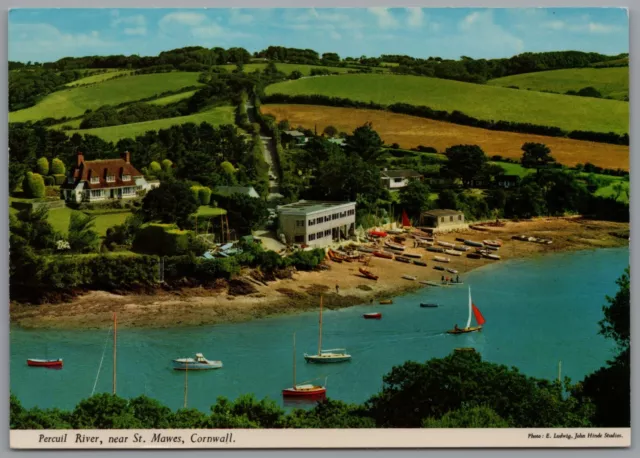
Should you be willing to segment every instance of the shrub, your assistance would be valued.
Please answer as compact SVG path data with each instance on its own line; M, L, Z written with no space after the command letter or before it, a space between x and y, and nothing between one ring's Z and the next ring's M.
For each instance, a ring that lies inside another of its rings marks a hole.
M151 224L138 231L133 242L132 248L135 252L153 255L165 256L182 255L188 253L189 249L189 240L186 231L177 231L173 225L161 225Z
M36 165L36 169L37 173L43 176L45 176L49 174L49 164L48 160L44 157L42 157L37 160Z
M198 199L201 205L209 205L211 198L212 192L210 188L206 187L201 187L198 191Z
M43 177L45 186L53 186L55 185L55 181L54 177L50 176L45 176Z
M28 172L25 174L25 178L23 182L23 190L28 197L35 198L43 198L45 195L45 183L42 175L36 173Z
M66 175L62 174L54 174L52 176L54 180L55 185L59 185L57 186L64 184L66 180Z
M50 171L52 175L63 175L63 177L66 173L66 169L64 164L60 159L56 158L54 158L51 163L51 166Z
M173 165L173 163L172 161L168 159L164 159L162 162L162 166L161 167L163 171L168 172L172 169Z
M161 166L158 162L154 161L152 161L149 166L149 170L153 173L158 173L162 171L162 167Z

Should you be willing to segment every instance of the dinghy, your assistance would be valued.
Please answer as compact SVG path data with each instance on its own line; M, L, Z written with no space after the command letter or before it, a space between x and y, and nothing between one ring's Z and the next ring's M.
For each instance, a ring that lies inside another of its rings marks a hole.
M415 260L414 259L413 264L420 266L427 266L427 263L422 261Z
M444 252L444 248L432 246L430 246L426 248L426 250L432 252L442 253Z
M439 307L439 305L435 303L421 303L420 306L422 308L435 308Z
M498 255L494 254L485 254L484 257L488 259L496 260L500 260L502 258Z
M438 245L446 247L451 248L455 247L455 244L453 243L448 242L444 241L438 241L437 243Z
M401 256L395 256L395 260L401 262L407 263L411 263L411 259Z
M434 267L435 270L443 271L446 269L442 266L437 265L435 266Z
M374 256L386 259L393 259L394 255L393 254L381 251L377 251L373 253Z
M418 278L417 277L409 275L402 275L402 278L407 280L414 281Z
M448 258L440 256L434 256L434 258L433 258L435 261L448 263L450 262L450 258Z
M465 245L471 246L474 247L482 247L484 246L483 243L470 240L464 240Z
M482 256L480 254L476 253L471 253L467 254L467 257L473 259L480 259Z
M483 240L484 245L490 246L493 247L501 247L503 243L502 242L501 240Z
M465 252L471 250L471 248L467 246L461 245L453 248L454 250L459 251Z
M462 256L460 255L463 254L458 251L453 250L449 249L448 249L443 252L445 253L454 256Z
M380 319L382 318L382 314L378 312L373 312L375 313L366 313L362 316L366 319Z
M452 330L447 331L448 334L461 334L479 331L481 330L484 323L486 322L479 309L473 304L470 291L469 287L469 302L468 300L469 307L468 318L465 328L458 328L457 324ZM472 315L474 315L478 326L472 327L471 325Z
M458 271L456 269L450 268L446 268L446 271L453 274L458 274Z
M400 251L404 251L405 249L405 247L403 245L396 243L388 241L385 241L385 246L392 249Z
M421 254L411 253L404 253L403 256L411 258L420 259L422 258L422 256Z
M63 360L61 359L52 360L34 359L27 359L27 365L33 367L40 367L57 368L61 368L63 365Z
M393 300L391 299L386 299L388 300L383 300L379 301L379 303L384 305L393 304Z
M359 272L364 276L369 279L376 280L378 280L379 277L368 270L368 269L361 267L360 269L359 267Z

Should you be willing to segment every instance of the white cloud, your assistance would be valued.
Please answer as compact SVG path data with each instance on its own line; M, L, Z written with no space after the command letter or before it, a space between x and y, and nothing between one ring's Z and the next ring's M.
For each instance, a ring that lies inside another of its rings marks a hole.
M460 22L459 27L460 29L464 30L468 30L472 28L474 24L478 23L483 17L483 13L478 12L474 12L469 14Z
M161 18L158 24L161 30L165 30L169 28L174 25L191 26L197 26L209 20L204 14L187 12L174 12L166 15Z
M200 27L195 27L191 29L191 33L196 37L201 38L214 38L224 36L226 32L221 26L212 23L208 25Z
M542 27L545 28L553 30L561 30L565 29L567 25L564 21L560 20L554 20L552 21L548 21L541 24Z
M43 23L27 24L13 24L9 24L9 52L11 60L50 61L65 55L80 54L94 54L100 50L114 45L115 43L104 40L98 31L92 31L88 33L79 33L75 34L62 32L52 25Z
M232 8L230 16L229 23L233 25L243 25L252 23L254 21L254 17L251 14L243 13L242 9L236 8Z
M623 30L620 26L610 25L605 24L590 22L587 27L588 31L592 33L605 34L618 32Z
M146 18L142 15L136 15L132 16L122 17L119 16L111 21L111 27L128 26L123 29L123 33L126 35L139 35L141 36L146 35L147 31L146 24Z
M397 20L391 13L388 8L380 7L372 7L367 9L369 12L377 17L378 26L383 29L388 29L397 27L399 25Z
M442 42L446 42L448 48L455 48L459 49L460 55L482 55L487 57L487 50L491 50L494 55L502 55L517 54L524 51L524 41L494 22L493 17L493 12L490 10L471 12L458 23L458 33L454 35L441 38Z
M166 36L177 37L191 36L192 38L204 40L215 38L220 41L224 41L231 38L247 37L252 36L249 34L227 29L206 15L201 13L183 12L175 12L163 16L158 23L161 34Z
M407 25L410 27L419 27L423 25L424 14L422 8L416 7L412 7L410 8L406 8L407 14Z

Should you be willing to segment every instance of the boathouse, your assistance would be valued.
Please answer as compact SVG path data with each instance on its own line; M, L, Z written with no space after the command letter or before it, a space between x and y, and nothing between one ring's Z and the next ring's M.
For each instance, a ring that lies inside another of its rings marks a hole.
M444 209L437 209L428 211L422 213L420 219L420 225L431 229L435 232L444 232L461 229L465 229L469 226L465 221L464 213L456 210Z
M355 233L356 202L348 202L307 201L302 200L295 203L284 205L277 207L278 221L278 238L283 234L287 244L297 244L315 247L322 247L330 245L334 241L346 240Z

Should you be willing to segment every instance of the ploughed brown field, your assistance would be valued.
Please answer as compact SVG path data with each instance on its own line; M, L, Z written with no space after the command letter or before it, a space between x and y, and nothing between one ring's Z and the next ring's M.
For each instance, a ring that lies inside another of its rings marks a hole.
M448 147L459 144L478 144L488 156L499 155L505 157L518 159L522 156L521 146L526 142L544 143L551 148L552 154L558 162L570 166L587 162L606 168L629 170L629 146L607 144L544 136L487 130L406 115L374 110L291 104L261 105L261 112L275 116L279 120L287 119L292 126L302 126L322 132L326 126L332 125L340 131L350 132L367 122L371 122L386 144L398 143L402 148L409 149L421 145L433 147L442 152Z

